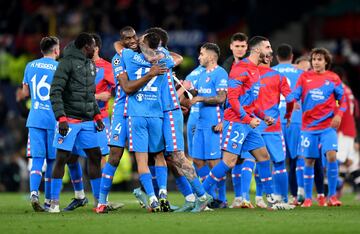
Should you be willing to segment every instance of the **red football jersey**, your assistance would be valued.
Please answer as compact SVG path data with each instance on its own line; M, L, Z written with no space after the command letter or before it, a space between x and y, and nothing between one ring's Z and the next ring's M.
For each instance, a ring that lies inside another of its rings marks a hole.
M260 74L257 66L248 59L246 58L235 64L234 63L229 74L228 87L228 104L227 108L224 113L224 119L228 121L238 122L245 123L250 123L254 113L263 119L263 112L255 107L255 103L254 102L258 96L258 92L260 87Z
M355 121L354 117L359 117L359 109L358 102L355 98L350 88L344 84L343 85L344 89L344 93L346 100L347 104L347 108L343 115L341 123L339 128L338 131L343 133L344 135L352 137L356 137L357 134L356 129Z
M346 104L343 87L340 78L334 73L330 71L326 71L322 73L318 73L313 71L307 71L301 75L292 94L296 100L301 100L303 113L302 118L302 130L309 131L323 130L330 127L332 119L336 114L342 116L346 109ZM339 107L336 111L336 100L339 104Z
M115 86L114 77L113 75L112 64L101 58L96 61L95 60L96 70L97 72L95 80L96 86L96 94L98 94L106 91L111 93L111 91ZM106 102L98 100L98 105L99 107L103 118L108 117L108 101Z
M285 116L290 117L292 112L293 102L289 102L287 99L289 94L291 93L291 89L289 85L285 76L273 69L265 66L260 66L258 67L260 74L260 88L259 95L256 101L256 106L264 111L265 116L269 116L275 119L275 123L271 126L267 126L263 121L258 128L262 133L271 132L281 132L280 119L280 112L279 108L280 100L280 95L284 95L287 105L291 106L287 108L287 112Z

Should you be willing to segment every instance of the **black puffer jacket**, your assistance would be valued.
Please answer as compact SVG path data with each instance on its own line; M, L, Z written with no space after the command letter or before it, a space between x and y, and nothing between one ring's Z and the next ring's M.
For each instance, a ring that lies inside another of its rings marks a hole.
M51 85L50 98L52 106L56 119L63 116L84 120L84 121L93 120L95 115L100 113L95 97L95 90L96 88L95 83L96 69L94 64L91 59L86 58L83 52L76 48L72 41L64 50L64 57L60 60Z

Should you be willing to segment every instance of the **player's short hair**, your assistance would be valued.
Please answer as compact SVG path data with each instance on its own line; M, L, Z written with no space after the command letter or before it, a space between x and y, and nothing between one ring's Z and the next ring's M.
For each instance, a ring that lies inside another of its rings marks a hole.
M153 27L148 29L144 32L146 33L150 33L151 32L155 33L159 35L161 40L161 46L167 48L169 37L167 31L162 28L158 27Z
M151 32L149 33L147 33L144 37L144 41L145 39L148 43L149 48L153 49L157 49L160 44L160 40L161 40L159 35L157 33Z
M95 41L95 44L100 50L102 46L102 42L101 38L98 34L94 33L91 34Z
M51 53L54 47L54 46L59 44L59 39L57 37L53 36L46 36L48 37L43 37L40 42L40 47L41 53L45 55Z
M325 67L326 70L329 70L331 66L332 61L332 57L330 52L327 49L323 48L316 48L312 49L312 50L310 54L310 61L312 60L313 56L313 55L318 54L323 55L326 62L327 63ZM311 65L312 67L312 62Z
M255 36L251 38L248 42L248 47L250 51L255 47L259 45L259 44L264 41L268 41L270 40L265 37L261 36Z
M284 43L279 46L278 47L276 53L277 56L280 61L289 60L293 54L292 47L288 44Z
M93 39L94 40L92 35L88 33L84 32L83 32L79 34L75 40L74 44L77 49L82 49L85 45L89 45L93 43Z
M135 29L133 27L129 26L126 26L122 28L122 30L121 28L119 33L120 35L120 39L123 39L123 36L124 32L133 31L135 32Z
M218 45L214 43L212 43L208 42L204 44L200 47L214 52L215 52L218 58L220 57L220 49Z
M295 60L295 64L298 64L303 61L307 61L310 62L310 57L306 55L302 56L301 56Z
M231 36L230 43L231 41L231 43L235 41L246 41L248 40L248 36L246 34L239 32L234 34Z

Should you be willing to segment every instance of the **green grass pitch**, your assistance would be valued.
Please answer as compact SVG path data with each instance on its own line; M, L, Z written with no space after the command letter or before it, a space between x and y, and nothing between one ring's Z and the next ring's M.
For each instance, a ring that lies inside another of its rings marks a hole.
M173 234L180 233L213 233L220 234L255 233L259 234L278 233L303 233L307 234L314 233L320 234L337 233L360 233L360 202L355 202L353 195L347 195L342 198L344 205L340 207L317 207L316 202L312 208L297 208L291 211L269 211L261 209L225 209L195 214L187 213L148 213L139 207L131 193L116 193L112 192L110 201L117 201L125 203L125 207L117 211L101 215L93 213L91 205L67 213L63 212L59 214L39 213L33 212L29 202L27 194L11 193L0 193L0 234L17 233L29 233L38 234L42 233L53 234L62 233L71 234L90 233L94 234L101 233L119 233L158 234L169 233ZM169 200L176 205L182 205L183 199L179 193L169 193ZM72 193L61 193L61 207L65 207L72 197ZM228 200L232 201L233 195L228 194Z

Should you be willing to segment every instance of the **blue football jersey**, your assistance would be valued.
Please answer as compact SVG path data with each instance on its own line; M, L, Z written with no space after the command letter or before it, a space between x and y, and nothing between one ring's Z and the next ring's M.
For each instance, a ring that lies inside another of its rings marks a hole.
M292 91L294 91L296 83L300 76L303 72L302 70L298 69L293 65L291 64L279 64L271 68L281 73L285 76L286 76L288 83ZM288 121L284 118L286 111L286 104L284 96L281 95L279 107L280 111L280 119L281 123L285 123ZM292 114L291 121L291 123L301 123L302 116L302 112L301 107L300 109L294 110Z
M53 78L55 72L58 64L58 62L53 59L49 58L41 58L28 63L25 69L23 83L29 86L29 88L31 99L31 107L29 115L27 121L26 126L44 129L55 129L56 124L56 120L53 113L49 96L50 88Z
M136 92L128 96L128 101L127 114L130 116L153 117L163 117L163 109L161 99L161 91L162 81L168 74L167 72L163 75L154 77L148 82L140 89ZM124 49L122 53L127 73L130 80L134 80L139 79L145 75L150 70L151 64L147 61L142 53L137 53L132 50L128 49ZM159 63L165 63L166 68L173 67L173 61L166 58L159 61Z
M227 90L228 74L222 67L218 66L212 70L203 72L199 77L198 82L196 83L194 88L198 91L198 96L209 97L216 96L218 91ZM223 117L223 108L219 105L210 105L200 102L199 107L199 119L198 123L196 127L200 129L209 128L217 124L222 121Z
M165 78L164 76L162 80L161 94L161 98L163 109L163 111L167 111L174 110L180 108L180 104L176 90L172 73L172 67L169 67L169 71ZM162 47L159 47L158 51L160 51L165 54L165 59L173 60L171 56L169 51Z
M122 89L116 77L121 74L125 72L126 72L123 58L122 53L120 54L116 53L112 59L112 65L114 77L115 85L115 95L113 109L114 114L124 114L124 107L126 100L126 94Z
M195 87L201 74L206 70L204 66L199 65L198 67L194 69L191 73L186 76L185 80L189 81L191 82L193 87ZM190 115L194 115L198 116L199 110L199 103L197 103L191 106Z

